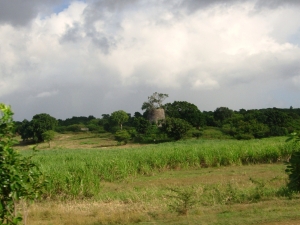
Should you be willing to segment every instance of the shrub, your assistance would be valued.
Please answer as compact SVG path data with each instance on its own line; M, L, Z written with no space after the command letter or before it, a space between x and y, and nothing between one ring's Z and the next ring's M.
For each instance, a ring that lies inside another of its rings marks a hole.
M89 130L90 131L96 133L105 133L105 131L103 127L104 126L100 126L95 124L89 124L86 126Z
M198 139L203 135L203 131L202 131L198 129L194 128L190 130L189 130L187 134L188 137L192 137Z
M9 106L0 103L0 113L3 115L0 118L0 186L0 224L17 225L22 221L22 217L17 212L16 204L21 200L27 201L36 199L41 194L46 183L43 175L36 164L32 160L32 156L24 157L13 149L12 147L15 142L12 138L13 136L13 126L12 116L13 114Z
M47 131L43 133L42 132L42 137L44 140L44 141L48 142L49 146L50 149L51 145L51 142L54 138L55 136L55 132L53 130L49 130Z
M83 128L86 126L82 124L74 124L72 125L67 126L66 130L68 131L75 132L80 132L82 127Z
M195 197L196 197L196 192L194 188L192 187L190 188L170 188L171 193L172 194L165 196L173 200L169 205L169 210L178 213L178 215L187 215L189 210L193 208L197 203L198 202Z
M67 128L68 127L62 126L57 126L55 129L56 132L61 133L62 133L66 132Z
M271 127L270 128L270 135L273 136L284 136L288 134L288 132L286 128L285 127L273 126Z
M292 133L287 141L293 141L294 143L294 148L296 148L296 151L292 154L290 159L289 162L285 163L287 164L287 167L286 172L288 173L289 177L288 187L290 190L299 192L300 190L300 151L299 146L298 144L300 140L299 135L298 137L296 133Z
M131 136L128 132L127 130L120 130L116 132L115 135L115 139L119 142L124 142L125 144L130 140Z
M235 138L238 140L247 140L254 139L254 136L251 134L239 134L235 135Z

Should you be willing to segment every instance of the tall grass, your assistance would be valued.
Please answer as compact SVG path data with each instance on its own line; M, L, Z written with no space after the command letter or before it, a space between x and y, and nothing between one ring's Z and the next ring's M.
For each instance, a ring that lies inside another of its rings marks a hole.
M243 141L229 140L191 140L160 144L141 147L120 149L89 149L67 150L57 149L40 151L34 159L41 164L41 168L49 177L48 191L47 196L52 197L80 197L84 198L91 197L97 194L101 188L101 181L106 181L111 182L124 179L130 176L135 176L141 174L150 175L154 172L173 169L210 167L236 165L262 163L270 163L282 161L289 157L293 151L292 145L284 142L285 138L272 138L268 139Z

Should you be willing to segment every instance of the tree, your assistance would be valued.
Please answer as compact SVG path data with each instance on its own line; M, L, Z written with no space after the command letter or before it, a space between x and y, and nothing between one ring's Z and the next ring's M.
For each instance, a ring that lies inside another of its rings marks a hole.
M58 122L55 118L50 116L50 115L43 113L42 114L38 114L34 116L32 120L30 122L27 120L23 120L23 121L20 127L19 131L24 142L25 141L30 139L34 139L34 140L39 142L44 141L42 134L46 131L49 130L54 130Z
M33 129L32 125L29 121L25 119L26 120L23 120L19 129L19 132L23 141L28 141L28 140L33 138L34 132L33 134Z
M16 142L13 138L13 128L14 124L12 118L13 114L10 107L0 103L0 224L17 225L22 221L22 217L17 212L16 204L21 200L27 201L35 199L41 195L46 184L44 176L37 165L32 159L33 156L25 157L16 151L12 147Z
M233 116L233 111L226 107L220 107L216 109L213 114L215 120L220 122L221 125L223 125L224 121L227 119L231 118L232 114Z
M119 125L121 130L122 130L123 123L127 122L129 118L128 114L124 111L123 110L119 110L114 112L111 114L111 120Z
M135 112L134 114L134 118L136 118L143 117L143 115L139 112Z
M210 126L217 126L216 121L214 119L213 112L211 111L204 111L202 112L204 117L205 125Z
M142 134L146 134L151 125L151 123L149 121L142 117L136 117L138 118L134 118L134 122L133 123L135 128L138 133Z
M154 109L157 109L162 107L162 103L168 96L168 94L164 94L155 92L150 96L148 98L148 102L144 102L142 106L142 110L150 111Z
M165 104L164 109L165 107L166 115L169 117L179 118L184 120L190 123L192 126L197 127L203 126L205 124L205 120L203 115L196 105L193 104L185 101L174 101L173 103L169 103Z
M42 136L45 142L46 141L47 141L49 145L49 149L51 146L51 142L54 138L55 136L55 132L52 130L47 130L49 131L45 131L42 135Z
M287 113L281 111L275 108L271 109L267 109L264 111L265 119L265 123L271 127L273 126L277 126L281 127L286 125L286 124L290 119Z
M268 125L270 129L270 135L273 136L283 136L287 134L287 130L286 127L288 123L291 119L287 113L283 112L276 108L270 108L263 111L264 119L265 119L264 123Z
M50 130L54 130L57 124L57 120L53 117L52 118L49 114L43 113L42 114L38 114L34 116L31 122L33 130L34 135L33 136L36 141L40 142L44 141L42 134L47 131Z
M187 122L184 120L177 118L167 118L165 122L162 126L162 130L171 138L174 138L175 140L179 140L183 138L191 128L191 125Z

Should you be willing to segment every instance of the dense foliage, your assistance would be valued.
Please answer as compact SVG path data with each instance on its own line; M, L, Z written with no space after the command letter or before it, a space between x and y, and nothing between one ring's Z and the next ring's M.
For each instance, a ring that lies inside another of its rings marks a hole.
M214 119L221 127L223 125L224 121L225 121L231 118L233 114L233 111L226 107L221 107L217 108L213 113Z
M40 114L38 114L34 116L30 122L27 120L23 120L23 121L20 126L19 131L19 132L21 136L24 141L31 139L32 139L37 142L39 142L44 141L43 134L45 132L49 130L54 130L57 125L57 120L53 117L48 114L44 113Z
M22 221L22 217L17 212L17 203L22 200L25 201L36 199L41 193L45 184L44 177L39 168L32 160L32 156L26 157L23 156L14 150L12 146L16 143L13 138L13 128L14 126L12 118L13 113L9 107L3 104L0 104L0 113L2 114L0 120L0 224L6 224L13 225L18 224Z
M57 124L57 120L53 117L48 114L44 113L40 114L38 114L34 116L33 117L31 123L33 131L33 138L38 141L44 141L43 134L45 132L49 130L54 130Z
M186 121L195 127L203 127L205 123L205 120L203 115L196 105L193 104L185 101L175 101L172 103L168 103L164 105L166 115L169 117L182 119Z
M183 138L191 128L191 125L186 121L182 119L176 118L167 118L165 122L165 123L162 124L162 129L170 138L174 138L175 140L179 140Z

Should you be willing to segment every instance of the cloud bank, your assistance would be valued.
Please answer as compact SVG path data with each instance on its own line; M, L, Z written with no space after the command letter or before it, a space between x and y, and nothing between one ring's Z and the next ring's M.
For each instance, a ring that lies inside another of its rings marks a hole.
M85 115L93 115L100 118L102 113L109 113L121 109L133 113L140 110L143 102L155 91L169 94L167 101L182 100L196 104L200 110L213 110L218 107L225 106L234 109L246 108L287 107L300 107L300 101L297 97L300 90L300 21L300 4L296 1L273 1L267 4L263 1L246 1L232 0L224 2L219 0L209 1L152 1L135 0L111 1L60 1L30 1L30 5L21 0L16 8L17 2L3 0L0 4L0 37L2 41L0 47L0 101L11 104L17 120L29 119L37 113L45 112L57 118Z

